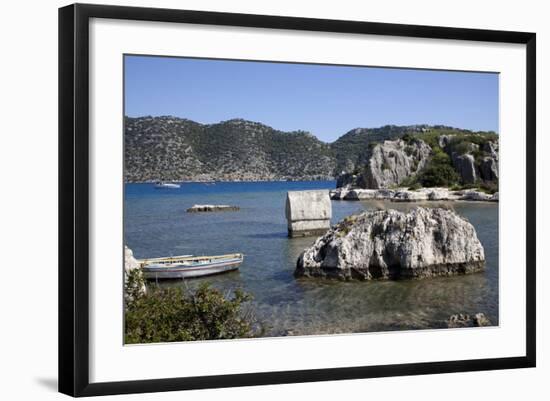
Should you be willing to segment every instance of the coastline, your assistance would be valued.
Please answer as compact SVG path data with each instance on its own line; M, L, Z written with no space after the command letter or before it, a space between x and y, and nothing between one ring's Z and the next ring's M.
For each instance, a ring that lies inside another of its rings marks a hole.
M499 198L498 192L490 194L474 189L453 190L443 187L425 188L421 188L417 190L410 190L405 187L393 189L362 189L340 188L330 191L330 198L333 200L358 201L363 200L388 200L394 202L438 201L470 201L493 202L498 202Z
M335 181L336 183L336 177L304 177L302 178L291 178L269 179L200 179L188 180L184 179L178 180L162 180L162 181L185 184L188 183L231 183L235 182L240 183L246 182L255 183L284 182L309 182L320 181L318 182ZM124 184L154 184L160 180L124 180Z
M373 189L369 189L346 187L340 187L329 190L331 200L357 201L364 200L388 200L394 202L437 201L465 201L488 202L498 202L499 198L498 192L490 194L477 189L466 189L454 190L444 187L424 187L414 190L409 189L406 187ZM297 182L321 182L334 181L336 186L336 178L331 179L290 179L268 180L195 180L191 181L183 180L168 181L183 184L205 184L228 183L274 183ZM145 181L124 181L124 184L154 184L157 180Z

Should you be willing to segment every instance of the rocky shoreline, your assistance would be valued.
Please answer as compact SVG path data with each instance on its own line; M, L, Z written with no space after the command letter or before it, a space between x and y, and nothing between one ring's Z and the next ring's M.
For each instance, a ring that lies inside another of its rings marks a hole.
M498 192L490 194L477 190L472 189L452 190L448 188L439 187L437 188L421 188L417 190L411 190L407 188L383 189L360 189L340 188L330 191L330 196L332 200L345 200L349 201L372 200L388 200L396 202L435 201L475 201L498 202L499 198Z

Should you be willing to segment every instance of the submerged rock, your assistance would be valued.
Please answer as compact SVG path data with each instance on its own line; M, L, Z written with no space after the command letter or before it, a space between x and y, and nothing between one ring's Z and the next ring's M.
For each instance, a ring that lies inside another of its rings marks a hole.
M192 207L187 209L187 212L208 212L229 211L238 211L241 209L240 208L236 206L226 205L199 205L197 204L192 206Z
M452 211L439 208L426 208L418 207L405 214L396 210L370 211L348 217L334 226L323 236L317 239L313 245L302 253L298 259L295 276L309 276L356 280L416 278L471 273L484 269L485 263L484 249L477 237L474 227L464 218Z
M466 314L457 314L450 316L447 322L447 328L476 327L492 326L492 322L488 319L484 313L477 313L473 316Z

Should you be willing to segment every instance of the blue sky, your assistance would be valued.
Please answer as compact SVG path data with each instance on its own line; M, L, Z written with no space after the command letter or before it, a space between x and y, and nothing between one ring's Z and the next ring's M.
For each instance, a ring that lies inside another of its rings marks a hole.
M498 132L498 74L480 73L314 65L137 56L125 56L125 114L132 117L170 115L189 119L202 123L213 123L234 118L242 118L263 123L283 131L302 130L309 131L323 141L332 142L351 129L359 127L377 127L385 125L439 124L475 130L490 130Z

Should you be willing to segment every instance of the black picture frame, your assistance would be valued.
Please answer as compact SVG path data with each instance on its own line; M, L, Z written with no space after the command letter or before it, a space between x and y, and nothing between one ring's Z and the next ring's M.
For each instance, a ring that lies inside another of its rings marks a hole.
M59 295L59 391L72 396L86 396L244 386L412 375L534 367L536 363L536 251L536 158L536 33L439 27L260 15L80 4L74 4L59 9ZM89 222L89 130L88 101L89 22L91 18L98 18L279 29L476 41L526 44L526 150L527 154L526 177L527 192L526 239L526 355L519 357L452 361L273 372L94 383L89 382Z

